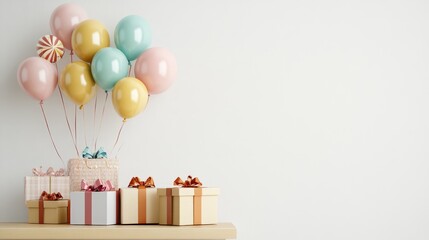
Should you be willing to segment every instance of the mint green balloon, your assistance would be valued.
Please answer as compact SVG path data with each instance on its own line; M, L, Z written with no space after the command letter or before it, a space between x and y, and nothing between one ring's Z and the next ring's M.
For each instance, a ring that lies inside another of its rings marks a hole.
M96 53L91 63L91 69L92 75L95 81L100 87L106 91L110 91L114 87L117 82L128 75L129 68L128 61L125 55L119 50L115 48L108 47L100 50Z
M122 19L117 25L115 29L114 35L114 39L116 47L122 51L125 55L129 61L133 61L145 50L150 46L152 39L152 33L149 25L143 17L135 15L131 15Z

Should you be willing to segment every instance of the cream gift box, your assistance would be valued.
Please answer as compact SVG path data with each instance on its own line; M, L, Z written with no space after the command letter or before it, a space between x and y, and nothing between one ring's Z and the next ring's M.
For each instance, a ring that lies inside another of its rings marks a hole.
M159 224L170 225L188 225L211 224L217 224L218 202L219 188L204 188L200 187L192 188L175 187L173 188L158 188L159 206Z
M108 159L103 158L99 159L89 159L80 158L76 159L70 159L68 162L68 171L70 178L70 191L81 191L81 180L84 179L89 182L93 182L97 179L109 179L114 186L118 186L118 174L119 164L118 160Z
M64 199L69 199L70 187L70 180L69 176L25 176L25 201L39 199L40 193L44 191L49 192L61 192Z
M101 192L85 191L81 191L77 192L71 192L70 195L71 208L70 211L70 224L100 225L108 225L117 224L119 219L119 191L105 191Z
M42 200L29 200L25 202L28 209L28 223L34 223L59 224L63 224L68 223L68 214L69 200L44 201Z
M120 201L121 209L121 224L159 224L158 215L159 211L158 207L158 203L157 188L121 188L120 191L121 203Z

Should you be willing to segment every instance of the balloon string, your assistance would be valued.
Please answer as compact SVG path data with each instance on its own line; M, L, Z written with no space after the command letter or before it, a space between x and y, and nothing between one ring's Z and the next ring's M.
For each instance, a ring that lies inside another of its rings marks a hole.
M77 105L75 105L74 118L74 133L76 145L78 145L77 129Z
M70 52L70 63L74 62L73 61L73 56L74 54L72 49Z
M41 100L40 103L40 105L43 115L47 129L52 143L57 154L63 164L64 168L65 166L65 164L63 159L60 155L55 143L52 136L50 129L45 112L43 106L43 100Z
M126 119L124 119L120 128L115 142L111 152L113 153L114 150L117 144L123 128L126 121L124 120Z
M94 117L93 121L94 125L93 130L93 137L92 141L94 142L94 152L96 149L95 139L96 133L96 119L97 101L98 95L96 90L95 100L94 111Z
M98 139L100 133L103 120L106 104L108 97L108 93L106 90L106 95L102 111L101 116L100 123L98 129L96 138L95 143L95 151L97 147L97 143Z
M131 71L132 66L130 61L128 62L129 66L129 70L128 77L130 77Z
M79 152L77 148L76 141L73 135L70 124L68 117L67 112L64 101L62 92L60 87L58 86L59 93L60 95L63 108L65 117L70 134L72 138L73 143L76 151L77 155L79 155ZM58 66L59 65L55 64L57 69L57 73L58 71Z
M88 146L87 141L86 127L85 116L85 109L82 105L80 108L82 111L83 124L83 128L84 136L85 146Z

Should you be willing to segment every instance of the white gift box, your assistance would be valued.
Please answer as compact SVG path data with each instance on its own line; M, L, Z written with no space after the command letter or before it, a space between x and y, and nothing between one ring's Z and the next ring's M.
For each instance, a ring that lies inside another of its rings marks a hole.
M120 190L121 202L120 200L121 210L121 224L159 224L158 215L159 211L158 204L157 188L121 188Z
M110 225L117 224L119 219L119 191L106 191L102 192L82 191L77 192L70 192L70 203L71 207L70 212L70 224L98 225Z

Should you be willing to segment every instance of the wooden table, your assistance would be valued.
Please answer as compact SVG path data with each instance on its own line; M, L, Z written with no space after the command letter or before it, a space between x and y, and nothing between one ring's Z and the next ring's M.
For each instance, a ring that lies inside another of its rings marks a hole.
M125 240L132 239L195 239L236 239L236 227L231 223L221 223L214 225L182 226L146 225L122 225L100 226L71 225L61 224L38 224L16 223L0 223L0 239L89 239L121 239Z

